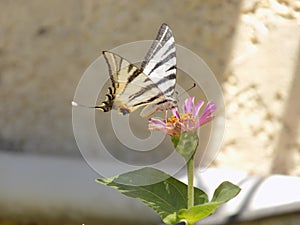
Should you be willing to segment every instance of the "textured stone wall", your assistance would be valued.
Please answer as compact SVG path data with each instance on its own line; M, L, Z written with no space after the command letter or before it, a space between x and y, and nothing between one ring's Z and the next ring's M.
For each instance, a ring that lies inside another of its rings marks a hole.
M296 96L299 96L299 85L298 51L300 34L299 21L300 1L266 1L251 0L243 1L237 0L217 1L162 1L158 0L148 1L83 1L77 0L57 1L32 1L0 1L0 150L37 153L79 155L72 131L71 116L71 102L78 82L87 66L100 55L101 51L127 42L152 39L163 21L172 27L177 43L189 48L204 59L216 75L223 89L227 114L227 129L222 150L215 162L216 166L237 168L260 174L276 172L300 174L296 166L299 161L299 104Z

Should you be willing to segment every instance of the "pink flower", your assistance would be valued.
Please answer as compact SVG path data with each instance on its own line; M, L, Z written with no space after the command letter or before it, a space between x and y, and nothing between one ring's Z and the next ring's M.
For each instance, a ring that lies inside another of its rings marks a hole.
M173 115L166 120L162 120L154 118L150 118L148 122L148 126L149 130L161 131L170 135L171 136L181 135L181 133L190 132L194 132L201 126L205 124L210 122L213 118L212 113L216 110L216 106L214 102L208 102L205 108L201 114L199 114L200 110L204 103L205 102L201 100L194 105L194 97L189 97L191 98L186 99L182 107L182 113L179 113L178 109L176 108L172 110Z

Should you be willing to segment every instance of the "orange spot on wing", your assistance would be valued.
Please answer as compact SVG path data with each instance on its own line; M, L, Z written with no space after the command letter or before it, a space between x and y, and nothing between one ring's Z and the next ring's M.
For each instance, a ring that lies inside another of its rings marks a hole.
M128 114L132 111L131 110L123 105L120 105L119 107L119 111L124 115Z

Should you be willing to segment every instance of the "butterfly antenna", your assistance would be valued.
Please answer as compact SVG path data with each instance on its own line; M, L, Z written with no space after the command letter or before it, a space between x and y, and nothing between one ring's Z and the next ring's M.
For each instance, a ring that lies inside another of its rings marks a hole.
M74 101L72 101L72 106L77 107L91 108L97 108L97 106L89 106L78 103Z
M196 87L196 83L193 83L193 86L187 89L186 92L190 91L191 90Z
M178 92L175 93L178 95L177 97L179 97L185 93L189 92L191 90L196 87L196 83L193 83L193 86L187 89L179 95L178 94Z

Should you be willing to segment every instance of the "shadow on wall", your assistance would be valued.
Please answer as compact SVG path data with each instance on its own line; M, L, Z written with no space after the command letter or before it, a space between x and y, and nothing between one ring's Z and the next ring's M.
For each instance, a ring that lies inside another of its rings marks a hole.
M272 169L271 173L277 173L286 174L290 172L296 167L296 160L299 160L300 150L300 142L299 138L300 124L300 103L299 99L300 93L300 46L298 52L298 59L291 84L290 91L288 97L286 101L282 119L282 126L281 130L279 134L278 143L276 148L274 152L275 153L273 161Z

